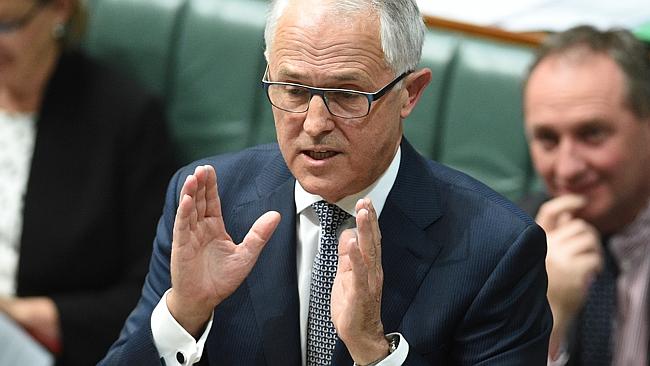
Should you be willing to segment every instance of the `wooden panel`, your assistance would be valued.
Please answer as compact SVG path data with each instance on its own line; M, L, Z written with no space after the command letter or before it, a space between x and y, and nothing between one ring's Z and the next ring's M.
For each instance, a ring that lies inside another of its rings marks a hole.
M471 24L428 15L424 15L424 20L426 25L431 28L439 28L466 33L472 36L487 38L500 41L535 47L541 43L546 35L546 33L540 32L518 33L506 31L495 27L486 27Z

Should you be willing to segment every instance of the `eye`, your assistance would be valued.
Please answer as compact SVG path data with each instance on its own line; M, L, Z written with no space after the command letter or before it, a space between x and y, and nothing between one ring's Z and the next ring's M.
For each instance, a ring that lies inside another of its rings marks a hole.
M590 145L598 145L603 143L611 133L609 129L601 126L587 126L583 128L578 132L579 139Z
M335 92L337 93L333 93L334 98L338 99L339 100L346 100L355 99L360 97L359 94L348 92Z
M536 131L533 136L533 143L537 144L542 147L543 150L547 151L551 150L557 146L559 141L559 137L554 133L550 131Z
M300 97L305 96L309 92L304 88L296 86L288 85L284 88L285 93L293 97Z

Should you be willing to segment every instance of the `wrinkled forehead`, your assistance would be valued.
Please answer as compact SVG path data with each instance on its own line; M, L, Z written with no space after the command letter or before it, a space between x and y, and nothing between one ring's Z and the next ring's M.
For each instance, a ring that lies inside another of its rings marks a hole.
M363 16L342 15L341 12L321 3L312 3L313 7L302 4L287 8L284 14L279 18L268 56L269 65L272 71L282 68L323 71L337 69L357 70L371 75L383 71L387 66L381 44L379 20L377 15L373 11L366 10Z
M33 0L0 0L0 17L11 15L15 15L17 10L18 11L30 8L39 1Z
M302 34L305 40L320 49L324 49L341 41L346 41L355 36L359 36L358 42L368 42L368 39L375 40L380 40L380 25L378 13L370 7L363 7L354 9L346 7L337 2L327 1L299 0L289 2L277 20L267 48L272 52L278 43L285 41L284 37L293 33L300 39ZM367 46L377 46L382 47L380 43L374 44L374 42Z

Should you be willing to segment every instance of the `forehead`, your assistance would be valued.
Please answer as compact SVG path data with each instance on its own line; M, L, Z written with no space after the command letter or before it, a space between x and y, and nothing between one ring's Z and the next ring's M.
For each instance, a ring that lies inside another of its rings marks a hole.
M347 14L332 10L326 1L299 0L291 2L284 14L280 17L270 49L269 58L270 67L276 72L314 76L314 71L321 75L334 75L349 74L372 78L387 68L381 45L379 20L377 14L370 10L363 10L359 13Z
M33 5L37 1L29 0L0 0L0 14L6 14L12 13L16 10L19 10L27 8Z
M526 87L524 105L527 124L550 124L559 125L597 120L616 121L618 115L630 113L625 102L626 93L624 76L615 62L605 55L593 54L589 58L578 61L568 59L561 56L551 56L544 60L533 70Z

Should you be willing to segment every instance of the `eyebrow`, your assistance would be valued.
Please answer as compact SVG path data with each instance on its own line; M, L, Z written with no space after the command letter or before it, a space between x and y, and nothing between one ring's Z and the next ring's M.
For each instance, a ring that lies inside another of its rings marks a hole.
M361 78L359 73L342 73L328 76L327 78L330 78L338 82L346 82L350 81L361 82L367 81ZM278 77L282 78L282 77L291 79L302 80L306 78L304 74L286 68L282 68L278 70Z
M605 118L595 117L594 118L586 119L578 123L574 126L573 126L568 130L572 133L585 129L598 127L601 128L611 128L610 124L609 124ZM539 123L532 127L529 132L534 135L543 134L557 134L557 129L544 123ZM528 129L527 132L528 135Z

